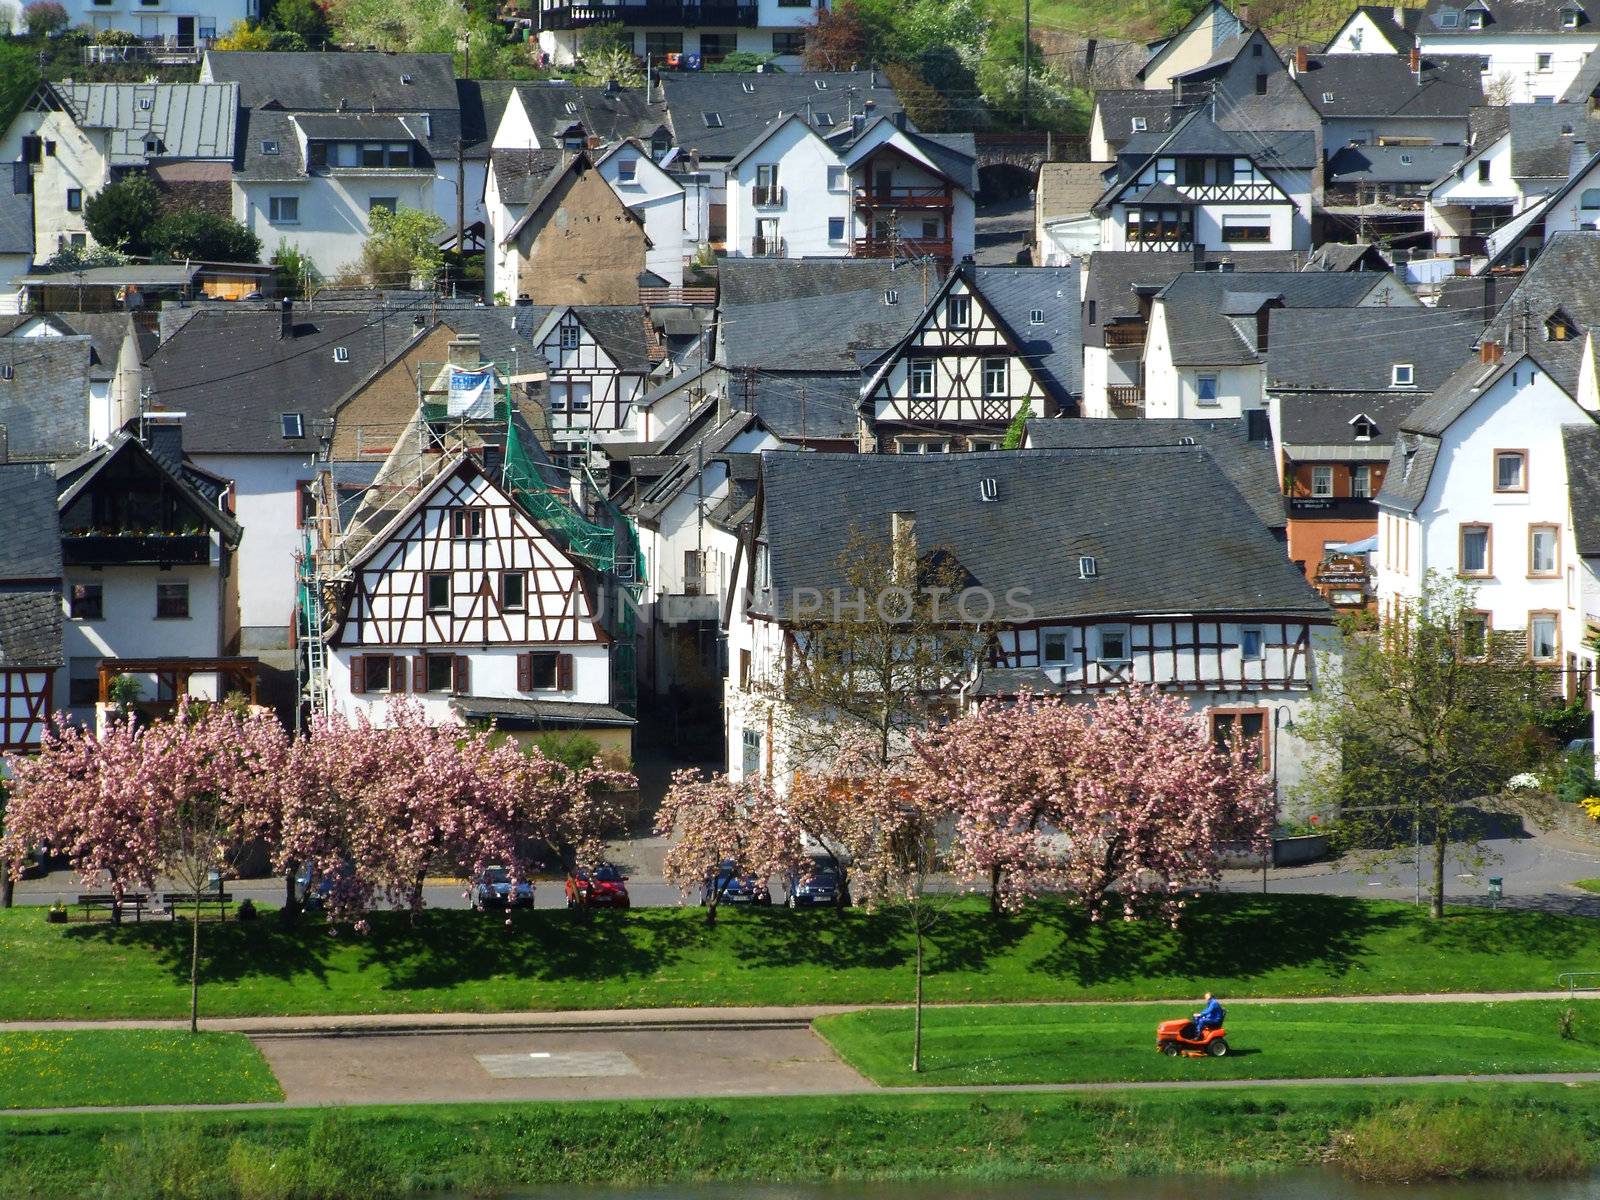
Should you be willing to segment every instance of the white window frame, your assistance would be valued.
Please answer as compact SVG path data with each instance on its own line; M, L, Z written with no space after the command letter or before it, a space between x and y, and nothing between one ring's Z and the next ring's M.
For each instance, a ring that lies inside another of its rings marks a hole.
M277 195L268 197L268 221L274 225L296 225L300 224L299 211L299 197L292 195ZM284 215L286 211L292 212L292 215Z
M1009 359L1002 357L986 357L981 362L983 397L990 398L1000 398L1009 395ZM991 376L994 372L998 374L998 387L992 387L993 380Z
M1131 627L1125 624L1098 626L1095 631L1096 661L1103 664L1110 663L1128 663L1132 661L1131 638ZM1114 656L1107 653L1107 635L1120 636L1123 654Z
M1040 661L1043 666L1064 666L1068 663L1070 654L1070 633L1066 630L1040 630ZM1052 657L1050 651L1050 642L1059 638L1061 652L1059 657Z
M1211 406L1220 404L1220 377L1216 375L1201 375L1196 377L1196 403L1200 405ZM1206 396L1208 382L1210 386L1210 395Z
M1414 364L1408 363L1397 363L1392 365L1391 372L1391 387L1415 387L1415 375Z
M928 358L909 359L908 366L908 392L912 398L933 398L936 387L935 381L936 371L934 359Z
M1351 498L1356 499L1368 499L1372 498L1371 475L1371 464L1356 464L1351 467Z
M1312 499L1330 499L1334 497L1333 474L1333 469L1331 465L1314 465L1312 469Z

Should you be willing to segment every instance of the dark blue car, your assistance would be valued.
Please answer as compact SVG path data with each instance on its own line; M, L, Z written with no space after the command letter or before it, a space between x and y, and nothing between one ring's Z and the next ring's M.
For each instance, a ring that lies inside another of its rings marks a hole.
M789 908L820 906L847 906L851 903L848 888L838 873L830 867L816 866L797 878L791 878L786 903Z
M510 873L506 868L499 866L490 866L483 871L473 889L473 908L478 911L502 911L512 908L528 908L533 906L534 900L533 886L527 881L519 881L514 884Z
M770 905L772 901L767 885L753 874L742 871L737 863L726 859L720 866L716 875L708 879L703 887L701 905L708 905L715 894L720 896L719 903L736 904L755 904Z

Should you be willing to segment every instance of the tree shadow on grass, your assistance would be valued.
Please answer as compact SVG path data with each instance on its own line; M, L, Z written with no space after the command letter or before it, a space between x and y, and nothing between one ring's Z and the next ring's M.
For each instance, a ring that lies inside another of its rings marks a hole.
M1418 922L1417 940L1445 954L1454 953L1518 955L1600 969L1600 928L1589 918L1559 913L1520 911L1513 915L1483 908L1449 911L1443 919Z
M871 912L864 909L799 911L775 909L741 913L741 921L747 921L731 951L742 965L756 968L809 967L832 971L865 969L890 970L910 967L914 957L914 942L904 914L883 910ZM1035 926L1032 914L995 914L976 906L950 909L938 914L928 934L929 952L925 965L926 975L978 974L990 969L997 960L1013 953Z
M271 921L203 921L200 936L200 985L241 982L254 977L326 983L331 946L322 922L303 921L287 932ZM146 921L117 925L98 923L67 927L65 938L80 944L99 944L111 950L145 955L169 973L175 982L188 985L192 933L188 920Z
M1213 894L1200 896L1188 906L1176 930L1158 918L1129 923L1114 920L1092 925L1080 909L1063 903L1040 907L1041 919L1056 927L1055 945L1036 960L1033 968L1053 978L1071 980L1082 987L1166 977L1176 979L1248 980L1276 971L1314 971L1334 980L1359 967L1371 938L1406 921L1402 913L1377 909L1355 898L1320 896L1263 896Z

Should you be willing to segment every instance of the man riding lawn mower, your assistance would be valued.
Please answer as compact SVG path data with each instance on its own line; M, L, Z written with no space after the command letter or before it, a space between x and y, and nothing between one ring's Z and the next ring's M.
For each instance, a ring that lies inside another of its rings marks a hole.
M1211 994L1207 992L1204 1007L1189 1020L1171 1020L1158 1023L1157 1034L1157 1048L1167 1056L1225 1056L1229 1053L1224 1028L1225 1009Z

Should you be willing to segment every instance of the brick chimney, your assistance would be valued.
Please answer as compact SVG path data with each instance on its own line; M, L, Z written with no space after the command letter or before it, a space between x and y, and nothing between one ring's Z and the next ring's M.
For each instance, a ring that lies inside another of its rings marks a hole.
M294 336L293 298L285 296L280 302L280 339L287 340Z
M1308 51L1303 45L1295 48L1293 68L1296 76L1306 73L1308 69Z
M1480 343L1480 361L1484 364L1495 364L1501 362L1503 355L1503 348L1497 340L1485 339Z
M1420 49L1414 47L1410 50L1409 57L1409 63L1411 72L1419 84L1422 68L1422 62Z

